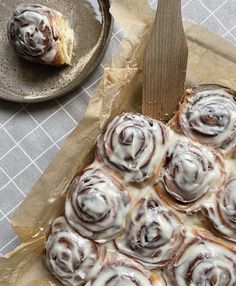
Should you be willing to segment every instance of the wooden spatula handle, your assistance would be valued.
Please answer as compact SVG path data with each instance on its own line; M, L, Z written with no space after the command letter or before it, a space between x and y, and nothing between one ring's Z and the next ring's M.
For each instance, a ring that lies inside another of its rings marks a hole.
M182 23L181 10L181 0L159 0L157 12L152 32L148 41L144 58L143 77L143 102L142 104L143 114L162 120L167 121L172 117L173 113L177 110L179 102L183 94L186 74L187 60L188 50Z

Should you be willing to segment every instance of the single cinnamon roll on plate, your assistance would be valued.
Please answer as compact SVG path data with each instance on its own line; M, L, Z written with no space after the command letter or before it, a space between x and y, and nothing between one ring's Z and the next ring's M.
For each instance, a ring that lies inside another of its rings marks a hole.
M78 232L85 237L95 240L99 242L104 242L113 238L124 229L126 216L129 204L129 196L122 185L113 176L105 174L102 170L90 168L84 171L82 176L76 176L73 180L69 188L65 208L65 215L70 225Z
M25 5L27 4L22 4L17 6L8 22L8 31L7 31L9 40L12 46L20 56L30 61L40 63L52 65L67 65L71 63L74 40L74 32L70 27L69 23L62 14L50 8L36 4Z
M65 285L76 286L83 285L90 279L96 276L101 269L103 260L105 255L105 250L100 248L93 242L82 237L69 226L64 217L59 217L53 222L51 232L47 240L45 247L45 260L47 267L52 274Z
M189 239L183 246L177 257L167 272L165 276L170 286L217 286L236 286L236 248L216 239L206 231L202 229L197 229Z
M201 85L191 90L186 96L184 102L180 108L178 118L178 122L183 133L188 136L200 142L220 149L224 154L230 154L235 149L236 143L236 92L226 87L218 85L211 85L207 84L205 85Z
M173 259L177 251L181 245L184 239L184 228L182 222L179 217L160 202L152 198L147 199L141 199L132 211L129 221L127 225L125 234L121 237L118 237L115 241L117 248L122 252L135 259L136 259L146 267L150 269L154 269L158 267L164 267Z
M136 113L124 113L112 120L104 134L99 139L97 145L97 153L99 160L103 162L108 167L120 173L126 182L134 182L138 183L146 180L152 176L159 167L167 146L168 132L166 126L160 122Z
M159 196L170 204L178 209L185 209L193 205L193 203L198 201L203 196L211 191L217 191L217 189L223 181L225 173L223 168L224 166L221 157L205 146L189 141L179 140L173 145L169 147L165 156L161 170L159 182L156 185L156 189Z
M207 216L211 224L218 234L221 234L225 238L232 241L236 242L236 173L232 173L229 177L225 185L213 196L211 201L204 207L204 212Z

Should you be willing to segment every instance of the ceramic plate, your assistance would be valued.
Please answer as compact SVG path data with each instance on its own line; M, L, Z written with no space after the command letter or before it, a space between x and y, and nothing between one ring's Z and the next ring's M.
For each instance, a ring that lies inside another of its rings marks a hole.
M112 24L112 18L109 12L109 0L59 0L15 1L9 0L7 1L1 1L0 8L0 98L13 101L22 102L40 102L55 98L66 94L77 88L91 72L95 70L105 52L111 36ZM57 10L66 16L75 32L75 46L72 66L59 68L36 64L27 61L18 57L8 42L6 31L7 22L14 8L21 3L36 3L48 6Z

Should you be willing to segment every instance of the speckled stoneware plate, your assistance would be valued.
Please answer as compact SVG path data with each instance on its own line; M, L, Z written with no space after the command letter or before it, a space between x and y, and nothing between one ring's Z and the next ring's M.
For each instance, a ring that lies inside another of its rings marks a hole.
M98 65L101 59L104 54L111 36L112 24L112 18L109 9L110 5L108 0L37 0L19 1L8 0L6 1L0 1L0 98L12 101L23 102L39 102L51 99L67 94L78 87L85 79ZM36 3L44 5L57 10L66 16L75 32L75 46L72 66L60 68L36 64L31 63L18 57L8 42L6 31L7 22L14 8L21 3Z

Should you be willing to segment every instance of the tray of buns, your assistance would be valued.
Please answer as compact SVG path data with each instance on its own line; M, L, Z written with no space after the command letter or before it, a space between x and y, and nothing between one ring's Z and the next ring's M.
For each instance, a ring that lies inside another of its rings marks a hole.
M124 38L119 49L106 69L102 80L89 104L85 117L69 137L56 157L12 218L12 224L22 241L20 246L0 260L0 281L9 286L55 285L88 286L209 286L236 286L235 205L236 163L235 159L236 139L236 109L234 73L236 60L233 47L219 37L203 28L191 23L185 23L185 31L189 48L189 58L187 76L187 85L177 111L167 124L141 113L142 91L142 61L145 48L155 14L140 0L113 0L111 12L124 28ZM206 61L207 56L208 68L214 71L215 82L211 82L212 73L202 73L202 66Z

